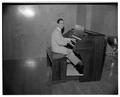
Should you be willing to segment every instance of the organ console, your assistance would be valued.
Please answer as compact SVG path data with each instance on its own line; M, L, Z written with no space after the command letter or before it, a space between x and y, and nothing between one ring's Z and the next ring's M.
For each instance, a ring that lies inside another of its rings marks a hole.
M68 76L65 78L73 78L77 79L76 78L80 80L81 81L91 81L100 80L101 78L103 68L104 64L104 59L105 55L106 45L107 43L105 39L105 35L100 33L95 32L87 30L82 31L80 30L70 29L72 30L70 30L62 36L69 38L74 38L76 39L76 43L72 42L74 46L73 46L69 44L67 44L67 48L73 49L74 52L76 56L81 59L84 65L84 76Z

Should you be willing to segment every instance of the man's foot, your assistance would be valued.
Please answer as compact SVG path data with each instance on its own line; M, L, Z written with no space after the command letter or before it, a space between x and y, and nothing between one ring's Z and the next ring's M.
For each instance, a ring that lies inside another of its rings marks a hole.
M84 65L80 62L76 65L74 65L75 69L81 74L83 74L84 70Z

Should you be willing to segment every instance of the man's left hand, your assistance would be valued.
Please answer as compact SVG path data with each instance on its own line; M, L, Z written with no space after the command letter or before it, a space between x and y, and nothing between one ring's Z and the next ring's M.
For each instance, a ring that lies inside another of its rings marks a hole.
M75 44L76 43L76 39L71 38L71 42L72 40Z

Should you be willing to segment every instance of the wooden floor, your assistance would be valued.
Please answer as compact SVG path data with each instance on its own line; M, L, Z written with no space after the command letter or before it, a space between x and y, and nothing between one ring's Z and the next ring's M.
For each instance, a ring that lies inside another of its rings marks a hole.
M44 58L40 60L40 59L29 60L27 59L19 61L14 60L10 61L3 61L3 93L4 95L24 94L33 94L37 95L44 94L63 94L76 94L74 95L81 94L85 95L88 94L117 94L118 92L118 72L117 59L115 65L114 64L113 69L110 68L111 64L111 57L106 57L105 63L103 71L101 80L100 81L84 82L80 82L77 80L71 80L63 82L53 83L52 83L50 75L50 71L52 71L46 65L46 59ZM112 75L110 75L110 72L112 72Z

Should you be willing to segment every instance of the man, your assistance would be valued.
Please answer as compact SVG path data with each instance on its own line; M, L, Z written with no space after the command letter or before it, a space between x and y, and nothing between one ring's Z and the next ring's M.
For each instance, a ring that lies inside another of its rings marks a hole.
M79 58L75 56L75 55L72 50L65 47L65 44L66 46L68 42L69 43L71 44L71 41L75 42L75 39L69 38L64 38L62 34L62 30L64 27L64 20L61 18L57 20L57 27L52 34L51 43L52 51L56 53L60 53L61 54L66 55L66 56L69 60L70 61L71 61L73 65L80 74L83 74L83 70L84 66Z

